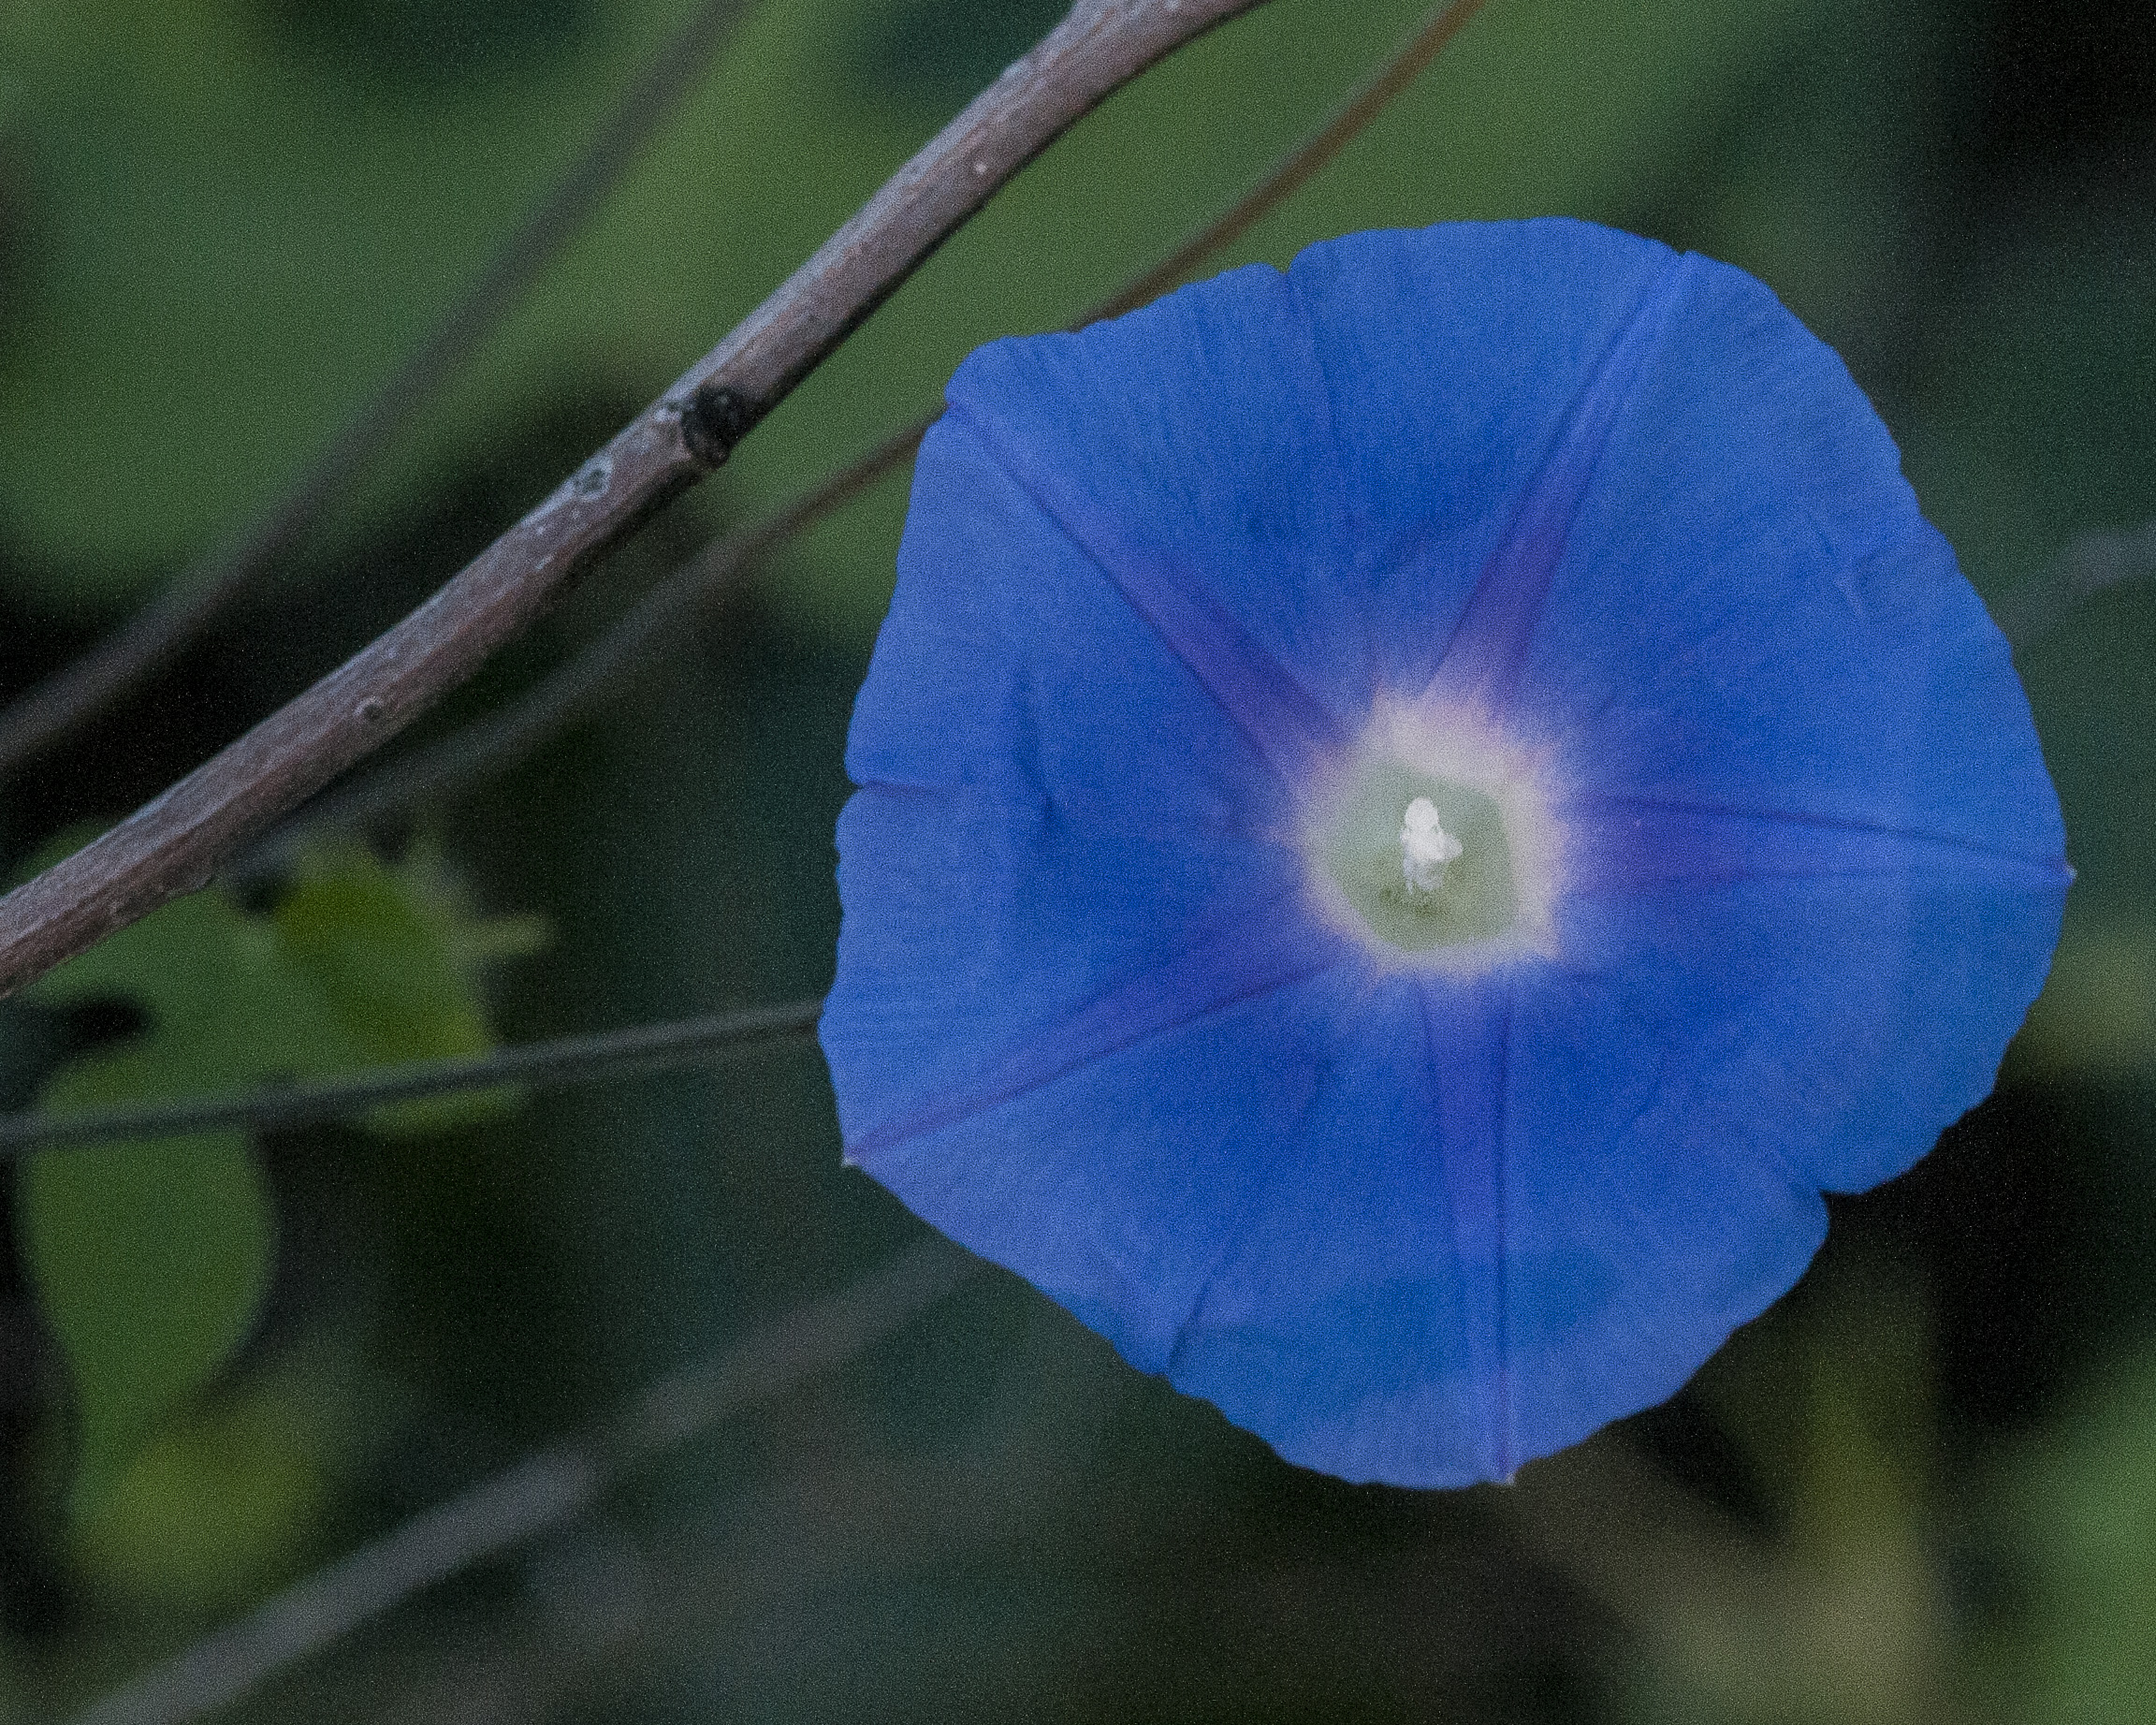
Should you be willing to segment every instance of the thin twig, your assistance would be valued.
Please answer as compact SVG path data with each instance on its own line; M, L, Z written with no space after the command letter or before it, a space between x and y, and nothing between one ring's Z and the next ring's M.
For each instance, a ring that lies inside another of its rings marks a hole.
M707 0L626 88L591 142L517 227L455 305L368 403L324 446L289 492L240 538L213 551L120 628L0 710L0 781L78 729L133 688L168 665L243 593L297 548L361 471L407 428L450 373L493 332L518 300L609 197L651 138L692 89L746 8L747 0Z
M2085 533L2075 539L2045 568L2010 589L1992 608L1994 619L2017 653L2037 644L2061 623L2081 602L2114 587L2156 574L2156 519L2126 531Z
M1481 7L1485 0L1453 0L1438 7L1407 37L1379 71L1355 92L1321 127L1279 164L1243 199L1164 260L1097 308L1085 321L1098 321L1134 310L1190 278L1201 265L1235 241L1315 175L1412 84Z
M479 1055L406 1063L333 1079L69 1115L43 1113L0 1116L0 1161L59 1146L153 1139L238 1128L271 1129L354 1116L377 1106L513 1083L542 1091L696 1064L813 1032L823 1004L820 999L602 1032L571 1034Z
M442 1581L508 1553L588 1510L623 1474L714 1428L720 1422L839 1367L957 1288L977 1264L938 1237L901 1252L836 1294L756 1329L732 1349L651 1384L590 1438L541 1452L294 1586L240 1621L195 1645L80 1714L75 1725L182 1725L232 1703L272 1677Z
M323 831L356 831L416 804L444 801L512 768L611 694L656 651L680 638L682 627L747 583L764 558L784 541L859 495L911 457L935 417L933 412L891 435L865 456L782 508L715 540L655 587L626 616L514 703L312 802L235 866L239 878L258 877L283 865L304 836ZM1076 320L1073 329L1132 310L1184 282L1313 177L1414 81L1484 2L1452 0L1436 7L1381 66L1306 140L1275 164L1233 206L1152 268Z
M1175 48L1263 0L1079 0L1070 16L949 124L752 314L572 476L413 614L295 700L102 837L0 900L0 995L7 994L162 904L205 884L222 862L323 785L396 735L529 623L567 583L665 502L711 469L1006 180L1108 95Z
M743 583L765 555L792 535L863 491L911 457L933 418L925 417L889 436L877 447L790 504L716 539L651 589L627 614L508 708L479 719L308 804L286 825L238 860L229 873L243 882L282 867L311 834L360 830L393 811L460 792L510 769L599 703L657 651L679 639L684 626Z

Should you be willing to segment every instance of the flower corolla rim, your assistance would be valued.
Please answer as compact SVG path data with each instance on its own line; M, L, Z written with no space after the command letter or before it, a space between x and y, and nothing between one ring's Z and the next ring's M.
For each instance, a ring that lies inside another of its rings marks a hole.
M849 735L838 969L822 1027L850 1159L959 1241L1027 1276L1148 1369L1213 1402L1292 1460L1354 1478L1432 1485L1498 1477L1670 1392L1801 1273L1825 1232L1822 1191L1857 1191L1903 1169L1984 1093L2048 965L2069 873L2055 798L2006 648L1903 481L1892 440L1835 356L1742 271L1585 223L1546 220L1353 235L1308 248L1286 272L1254 265L1076 334L994 342L960 367L918 462L895 595ZM1370 925L1316 859L1359 770L1390 760L1497 802L1517 912L1500 933L1407 949Z

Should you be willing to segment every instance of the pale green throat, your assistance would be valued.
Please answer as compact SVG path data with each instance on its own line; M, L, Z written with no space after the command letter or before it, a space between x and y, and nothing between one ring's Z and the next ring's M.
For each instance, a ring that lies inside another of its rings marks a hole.
M1319 849L1326 870L1376 937L1402 952L1420 952L1496 939L1514 928L1520 911L1511 856L1500 805L1485 792L1422 773L1396 761L1378 760L1365 766L1328 823Z

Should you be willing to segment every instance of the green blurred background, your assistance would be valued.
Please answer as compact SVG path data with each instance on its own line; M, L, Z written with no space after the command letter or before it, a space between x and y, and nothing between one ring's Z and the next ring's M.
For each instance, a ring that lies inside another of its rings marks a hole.
M2056 971L1993 1096L1909 1177L1847 1202L1812 1274L1678 1397L1511 1488L1422 1496L1306 1475L1113 1353L1014 1279L987 1273L840 1369L725 1425L530 1548L428 1592L231 1712L254 1720L1187 1719L2144 1720L2156 1705L2156 586L2120 580L2019 651L2079 872ZM54 1719L300 1575L612 1408L652 1378L831 1288L923 1232L863 1177L844 1171L822 1066L798 1045L717 1069L301 1131L51 1158L18 1173L0 1315L0 1718ZM2156 516L2156 10L2136 0L1493 0L1434 71L1223 263L1370 226L1570 212L1745 266L1841 351L1900 439L1919 496L1994 603L2051 567ZM0 694L55 667L270 503L433 322L688 10L682 0L0 0ZM610 707L499 783L234 896L182 904L0 1014L0 1104L91 1106L809 994L830 975L841 738L889 585L905 488L894 480L805 537ZM603 215L302 553L169 676L0 793L0 844L18 873L70 829L125 811L409 608L708 347L1061 8L1054 0L762 0ZM434 732L515 695L721 526L785 498L923 408L970 345L1065 322L1216 210L1330 108L1420 15L1413 0L1272 0L1121 95L1023 175L741 449L431 722Z

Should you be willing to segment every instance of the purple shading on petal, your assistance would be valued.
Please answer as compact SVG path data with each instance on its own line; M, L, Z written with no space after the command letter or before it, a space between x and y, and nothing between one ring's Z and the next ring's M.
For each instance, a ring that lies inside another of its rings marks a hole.
M1402 698L1427 687L1470 597L1590 376L1675 254L1658 242L1553 216L1522 223L1458 224L1421 232L1377 231L1350 235L1304 250L1288 270L1297 307L1325 385L1324 437L1339 479L1347 532L1332 542L1310 535L1305 566L1326 573L1334 635L1368 659L1362 704L1377 690ZM1352 659L1347 650L1315 651L1301 641L1286 661L1330 704L1336 689L1325 667Z
M1497 1046L1479 1001L1449 1003L1434 1045L1426 1038L1420 980L1403 975L1352 977L1354 967L1341 967L1339 998L1319 1027L1318 1085L1293 1138L1267 1144L1260 1180L1245 1184L1167 1366L1176 1386L1212 1400L1232 1420L1260 1433L1288 1458L1359 1480L1457 1485L1489 1476L1503 1441L1493 1426L1494 1239L1487 1206L1488 1134ZM1450 1166L1446 1134L1463 1126L1469 1163ZM1253 1046L1254 1060L1279 1058Z
M1210 671L1213 684L1269 742L1268 758L1289 758L1353 728L1375 688L1365 636L1341 627L1341 588L1363 580L1322 368L1298 296L1281 272L1259 264L1178 292L1133 314L1071 333L993 343L967 358L945 391L952 410L976 428L1001 465L1136 607ZM1052 399L1061 411L1043 416L1038 404ZM1268 665L1286 672L1277 694ZM1278 701L1299 710L1267 712Z
M1478 1396L1484 1446L1478 1460L1488 1478L1508 1479L1520 1459L1514 1436L1506 1293L1508 1271L1504 1152L1511 997L1509 980L1502 975L1468 981L1426 975L1418 979L1423 1045L1423 1079L1429 1089L1428 1148L1451 1219L1454 1253L1460 1267L1466 1353Z
M1187 1026L1208 1015L1311 977L1341 960L1347 951L1340 938L1296 913L1291 903L1277 899L1252 907L1247 914L1191 941L1169 964L1112 988L1046 1032L1037 1033L983 1074L976 1084L936 1109L866 1129L849 1145L850 1159L867 1164L889 1148L1022 1096L1114 1054Z
M1552 448L1542 462L1500 544L1485 566L1426 693L1499 715L1511 702L1526 654L1576 518L1595 479L1613 425L1627 404L1643 365L1665 331L1670 311L1694 277L1696 261L1689 255L1674 259L1653 282L1579 395Z
M1674 884L1700 885L1748 879L1869 876L1906 881L1966 878L2047 890L2063 890L2073 872L2061 860L1985 847L1958 837L1935 836L1807 815L1691 807L1645 798L1611 797L1581 800L1553 811L1566 830L1568 892L1598 896Z
M1334 720L1231 615L1207 599L1195 571L1175 568L1163 551L1125 548L1120 555L1105 555L1030 482L1023 458L998 445L998 429L954 404L950 411L971 424L982 443L1042 512L1100 570L1192 674L1291 791L1300 791L1326 761L1338 755L1348 740Z
M1710 1038L1689 1045L1637 996L1646 966L1610 979L1546 972L1520 984L1511 1022L1507 1133L1508 1337L1519 1459L1528 1460L1581 1439L1615 1416L1670 1396L1737 1325L1753 1318L1796 1280L1825 1234L1825 1209L1813 1179L1795 1167L1750 1099L1717 1086L1700 1089L1695 1080L1720 1050Z
M1757 282L1726 266L1695 259L1665 340L1645 359L1626 414L1612 426L1597 478L1576 517L1516 689L1512 717L1537 738L1563 748L1568 773L1583 793L1764 814L1785 813L1947 838L2058 862L2064 840L2029 712L2005 648L1943 538L1922 519L1890 437L1843 365Z

